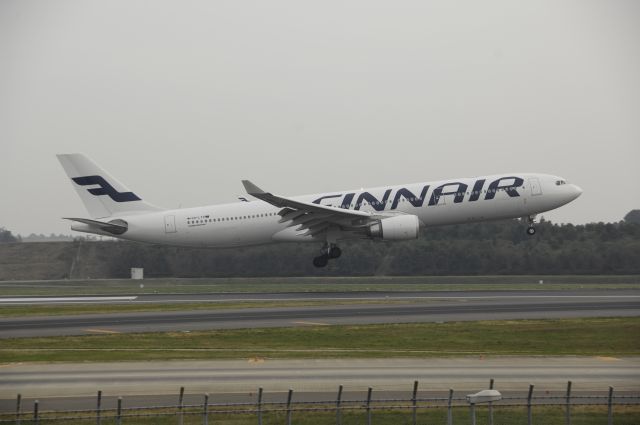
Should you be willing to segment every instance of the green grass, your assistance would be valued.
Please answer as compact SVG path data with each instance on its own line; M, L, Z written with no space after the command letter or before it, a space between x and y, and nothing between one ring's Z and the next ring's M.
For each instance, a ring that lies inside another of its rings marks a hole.
M0 348L0 362L108 361L191 359L286 358L371 358L473 355L582 355L627 356L640 354L640 318L591 318L587 319L491 321L474 322L473 326L464 322L349 326L318 326L283 328L266 328L188 332L121 334L3 339Z
M126 304L60 304L54 305L50 304L36 305L10 305L0 307L0 317L47 316L89 314L118 313L169 311L214 310L258 308L293 307L368 304L400 304L406 301L396 300L352 300L338 301L330 300L308 301L278 301L266 300L265 301L235 302L172 303ZM430 300L418 300L414 302L428 303Z
M583 425L599 425L607 423L607 406L572 406L572 423ZM372 423L379 425L403 425L412 423L412 412L408 409L384 409L372 411ZM563 406L534 406L532 413L534 423L549 425L565 425L565 412ZM526 407L511 407L496 405L494 409L494 424L523 425L527 423ZM336 424L336 411L316 412L292 411L292 423L304 425ZM140 412L145 414L164 413L168 415L153 417L125 417L121 420L123 424L150 425L172 425L177 423L177 417L166 409L162 411L152 410ZM241 414L213 413L209 415L209 424L252 425L257 423L256 414ZM616 425L637 425L640 421L640 406L615 406L613 419ZM446 423L447 411L442 407L419 409L417 415L417 423L439 424ZM342 412L342 423L346 425L366 423L368 413L363 409L358 410L346 410ZM453 411L453 424L470 424L470 416L468 407L455 407ZM286 424L286 412L276 412L274 413L263 413L263 425ZM183 423L187 425L203 424L202 415L199 410L188 410ZM77 420L66 419L62 422L47 421L43 423L63 423L71 425L84 425L95 424L95 419ZM488 415L486 407L479 407L476 412L479 425L488 423ZM25 413L22 425L31 424L30 415ZM116 423L113 417L103 419L102 423ZM46 417L61 416L48 413Z
M289 278L221 278L187 279L164 278L135 281L128 279L38 281L0 281L0 296L40 295L45 296L80 295L110 295L192 293L235 293L258 292L262 293L285 292L381 291L392 291L507 290L542 290L589 289L640 289L640 276L578 276L568 275L566 276L453 276L363 277ZM541 279L545 284L538 284Z

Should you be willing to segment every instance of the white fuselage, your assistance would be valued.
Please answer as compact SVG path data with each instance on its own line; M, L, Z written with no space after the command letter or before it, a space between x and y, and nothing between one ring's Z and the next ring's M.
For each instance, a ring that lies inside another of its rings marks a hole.
M322 205L382 214L389 216L396 214L408 214L417 216L422 227L531 216L557 208L577 198L582 190L575 185L565 183L561 177L542 174L514 173L473 178L454 179L450 180L299 196L291 199ZM302 235L286 223L279 223L281 208L259 200L201 207L132 214L114 217L128 222L128 231L119 237L123 239L180 246L217 247L232 247L284 242L322 241L319 237ZM501 182L508 182L515 177L522 183L516 187L501 188ZM72 228L79 231L89 231L85 224L75 223ZM354 236L345 231L338 239L347 239Z

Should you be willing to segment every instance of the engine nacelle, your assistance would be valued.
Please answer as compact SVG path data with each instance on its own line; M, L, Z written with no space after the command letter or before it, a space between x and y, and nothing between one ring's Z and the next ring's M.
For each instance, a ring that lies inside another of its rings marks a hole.
M417 216L413 215L400 215L392 217L385 218L374 223L368 229L368 235L373 238L385 240L404 240L417 239L419 232L419 220Z

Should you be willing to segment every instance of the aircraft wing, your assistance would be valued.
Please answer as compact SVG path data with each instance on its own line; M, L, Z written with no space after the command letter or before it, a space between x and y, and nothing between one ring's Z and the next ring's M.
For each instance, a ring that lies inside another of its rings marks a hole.
M282 209L278 214L281 216L280 223L289 222L289 227L298 226L298 231L307 231L302 236L314 236L324 231L329 227L333 225L352 227L358 227L362 226L375 216L371 213L304 202L272 194L264 191L248 180L243 180L242 182L248 194L252 195L256 198Z

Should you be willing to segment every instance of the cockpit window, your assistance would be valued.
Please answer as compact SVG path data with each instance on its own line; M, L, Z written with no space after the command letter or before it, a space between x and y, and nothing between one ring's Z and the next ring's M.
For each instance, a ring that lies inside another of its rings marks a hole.
M557 180L556 183L557 186L564 185L566 184L566 181L564 180Z

